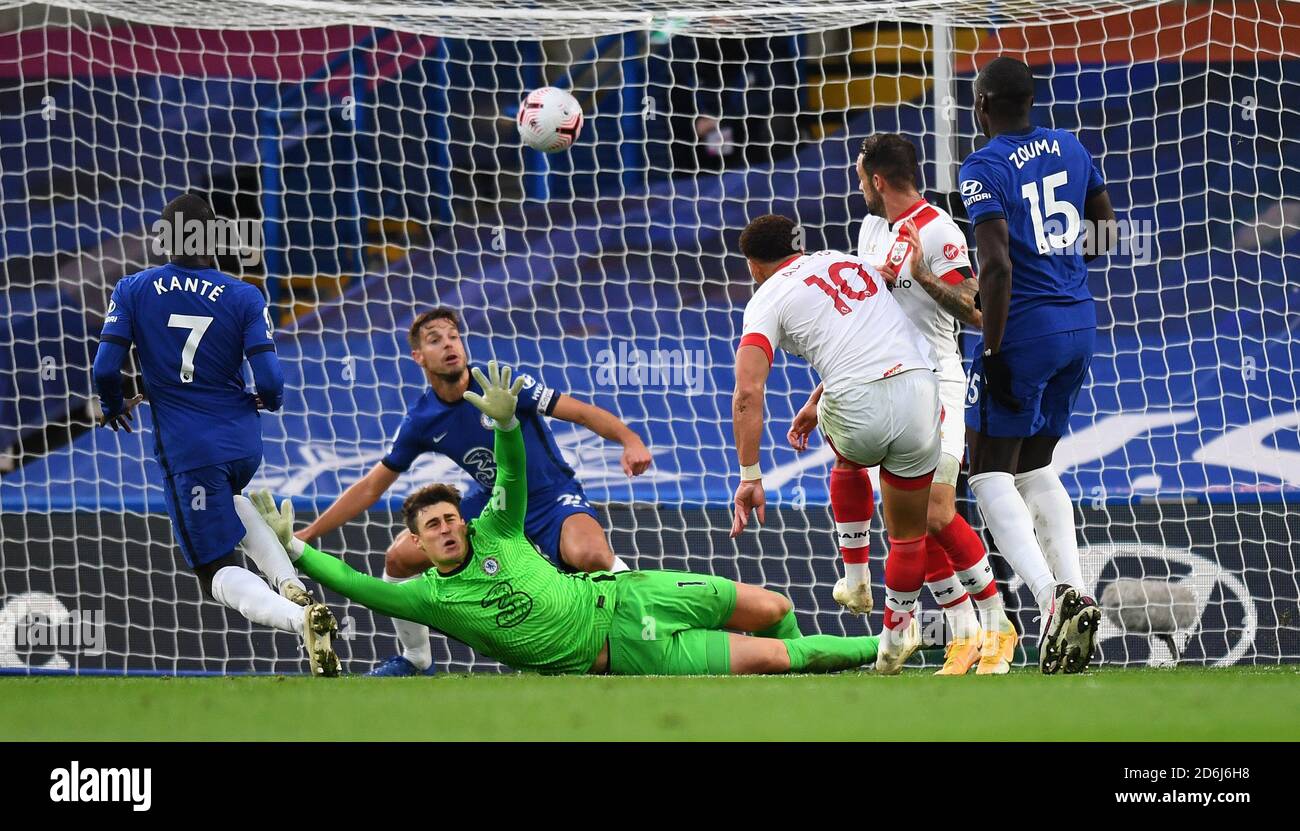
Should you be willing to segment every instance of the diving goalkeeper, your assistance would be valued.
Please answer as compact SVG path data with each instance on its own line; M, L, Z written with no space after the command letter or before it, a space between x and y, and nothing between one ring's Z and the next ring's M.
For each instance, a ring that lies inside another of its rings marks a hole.
M514 409L522 381L510 384L511 369L490 362L486 379L477 367L472 371L484 394L466 393L466 399L495 421L496 478L490 502L479 518L466 523L460 515L458 491L448 485L431 485L412 494L402 506L405 525L435 566L418 579L396 584L364 575L293 536L293 511L287 498L277 510L270 492L255 493L253 500L266 525L254 533L277 537L299 569L331 589L382 614L426 624L515 669L549 674L710 675L834 671L869 664L877 654L876 637L801 636L789 599L773 592L710 575L665 571L562 573L535 550L524 534L527 492L524 443Z

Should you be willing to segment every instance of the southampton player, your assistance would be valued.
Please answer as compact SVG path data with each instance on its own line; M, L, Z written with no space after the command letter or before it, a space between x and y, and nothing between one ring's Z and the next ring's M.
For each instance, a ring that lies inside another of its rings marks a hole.
M245 546L245 550L280 593L245 567L235 548L247 533L235 502L261 463L262 445L258 407L273 411L281 406L283 378L273 344L270 318L260 290L217 270L212 255L172 253L169 264L122 278L113 291L93 369L106 427L130 429L132 410L144 397L123 401L120 371L133 343L139 351L145 393L152 407L156 458L163 471L163 493L178 545L206 594L251 621L304 637L313 674L336 675L340 669L330 641L337 625L327 607L313 601L280 547ZM215 225L216 217L204 199L187 193L167 204L162 215L164 226L201 234ZM246 392L242 369L245 356L252 368L257 395ZM199 250L188 238L184 251Z
M796 224L784 216L768 215L752 220L742 233L739 245L758 288L745 308L742 339L736 353L736 387L733 399L734 434L742 477L734 498L733 538L746 527L750 510L756 508L760 524L764 519L764 496L758 462L765 384L776 348L805 358L821 378L824 392L818 403L819 423L841 464L857 471L880 464L883 507L891 544L885 568L886 608L876 670L896 674L921 641L914 612L926 572L927 511L930 483L939 460L941 404L930 349L889 292L883 276L854 256L830 250L806 254L795 246ZM865 562L846 564L846 576L834 589L835 600L855 614L871 611L870 584Z
M1030 119L1035 87L1029 67L1011 58L997 58L981 70L975 82L975 116L989 143L966 158L959 175L962 198L973 227L980 265L979 291L984 335L972 364L966 413L971 470L970 486L998 548L1032 590L1043 614L1039 665L1044 673L1083 671L1089 664L1101 611L1085 593L1079 562L1073 504L1052 465L1053 449L1066 430L1073 406L1087 375L1095 341L1096 311L1087 283L1086 260L1092 258L1098 231L1113 227L1114 215L1104 183L1089 153L1069 131L1035 127Z
M439 452L454 460L475 482L460 510L470 520L484 510L496 472L491 425L463 398L473 389L457 313L442 306L417 316L407 333L414 361L421 367L430 386L408 411L388 455L297 536L309 541L340 527L372 506L423 452ZM544 554L566 567L582 572L624 570L628 567L613 555L601 526L571 468L566 464L543 415L577 423L623 446L622 468L629 477L643 473L651 464L651 455L640 437L612 413L549 388L525 374L518 414L529 449L530 506L525 525L526 534ZM400 618L394 624L402 651L375 668L370 675L414 675L434 669L428 627ZM431 566L411 535L401 531L387 551L384 580L396 583L416 578Z
M397 584L366 576L297 539L292 532L294 514L287 499L278 511L269 492L253 497L267 524L262 530L286 547L300 569L334 591L380 613L432 627L515 669L549 674L712 675L834 671L861 666L876 657L877 637L801 636L789 600L773 592L710 575L665 571L564 573L537 553L525 533L532 495L524 429L516 397L524 388L520 378L510 385L510 369L489 362L487 379L475 368L474 375L482 396L468 390L463 397L493 422L496 475L489 502L478 518L465 522L455 487L431 484L409 496L402 507L408 537L434 567L418 579Z
M963 675L978 662L977 674L1003 674L1009 671L1018 637L1004 610L982 541L956 509L956 485L965 446L963 411L966 384L958 338L961 322L979 328L981 318L974 301L979 287L970 266L965 238L948 213L928 203L918 192L916 149L904 136L885 133L865 138L855 167L870 215L862 221L857 254L884 275L895 299L928 342L938 373L940 398L945 414L940 426L941 457L929 492L926 585L942 609L953 634L939 675ZM831 473L831 503L846 562L866 562L868 537L864 534L873 509L870 481L865 472L837 461ZM789 437L796 450L806 449L809 434L816 426L820 386L794 420ZM919 235L920 246L911 245L909 234Z

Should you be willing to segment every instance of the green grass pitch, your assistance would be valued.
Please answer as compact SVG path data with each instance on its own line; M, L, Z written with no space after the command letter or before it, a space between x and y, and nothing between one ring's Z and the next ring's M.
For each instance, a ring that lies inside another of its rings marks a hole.
M868 672L823 676L716 678L648 678L457 675L402 679L275 677L174 678L0 677L0 740L946 740L1300 740L1300 667L1289 666L1219 669L1185 667L1174 670L1102 669L1078 676L1044 677L1027 668L1003 677L932 678L925 670L910 670L898 677L877 677Z

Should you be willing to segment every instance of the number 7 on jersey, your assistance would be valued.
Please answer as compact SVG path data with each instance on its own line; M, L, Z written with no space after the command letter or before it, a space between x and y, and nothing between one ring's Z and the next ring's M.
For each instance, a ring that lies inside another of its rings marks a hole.
M168 327L189 329L190 333L182 347L179 378L182 383L192 383L194 379L194 358L203 337L214 319L210 316L171 314L168 320Z

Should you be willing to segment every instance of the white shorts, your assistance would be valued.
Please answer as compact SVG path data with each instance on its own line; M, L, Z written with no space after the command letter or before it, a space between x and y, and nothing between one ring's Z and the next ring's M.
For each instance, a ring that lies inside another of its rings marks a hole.
M965 441L965 422L964 415L965 399L967 388L966 379L959 366L955 374L945 368L938 376L940 401L944 409L944 415L940 426L941 452L956 459L959 464L964 459Z
M818 412L821 430L840 457L867 467L880 465L885 472L904 478L922 477L935 471L941 450L939 385L936 373L918 368L879 380L860 384L836 393L826 392L819 401Z

